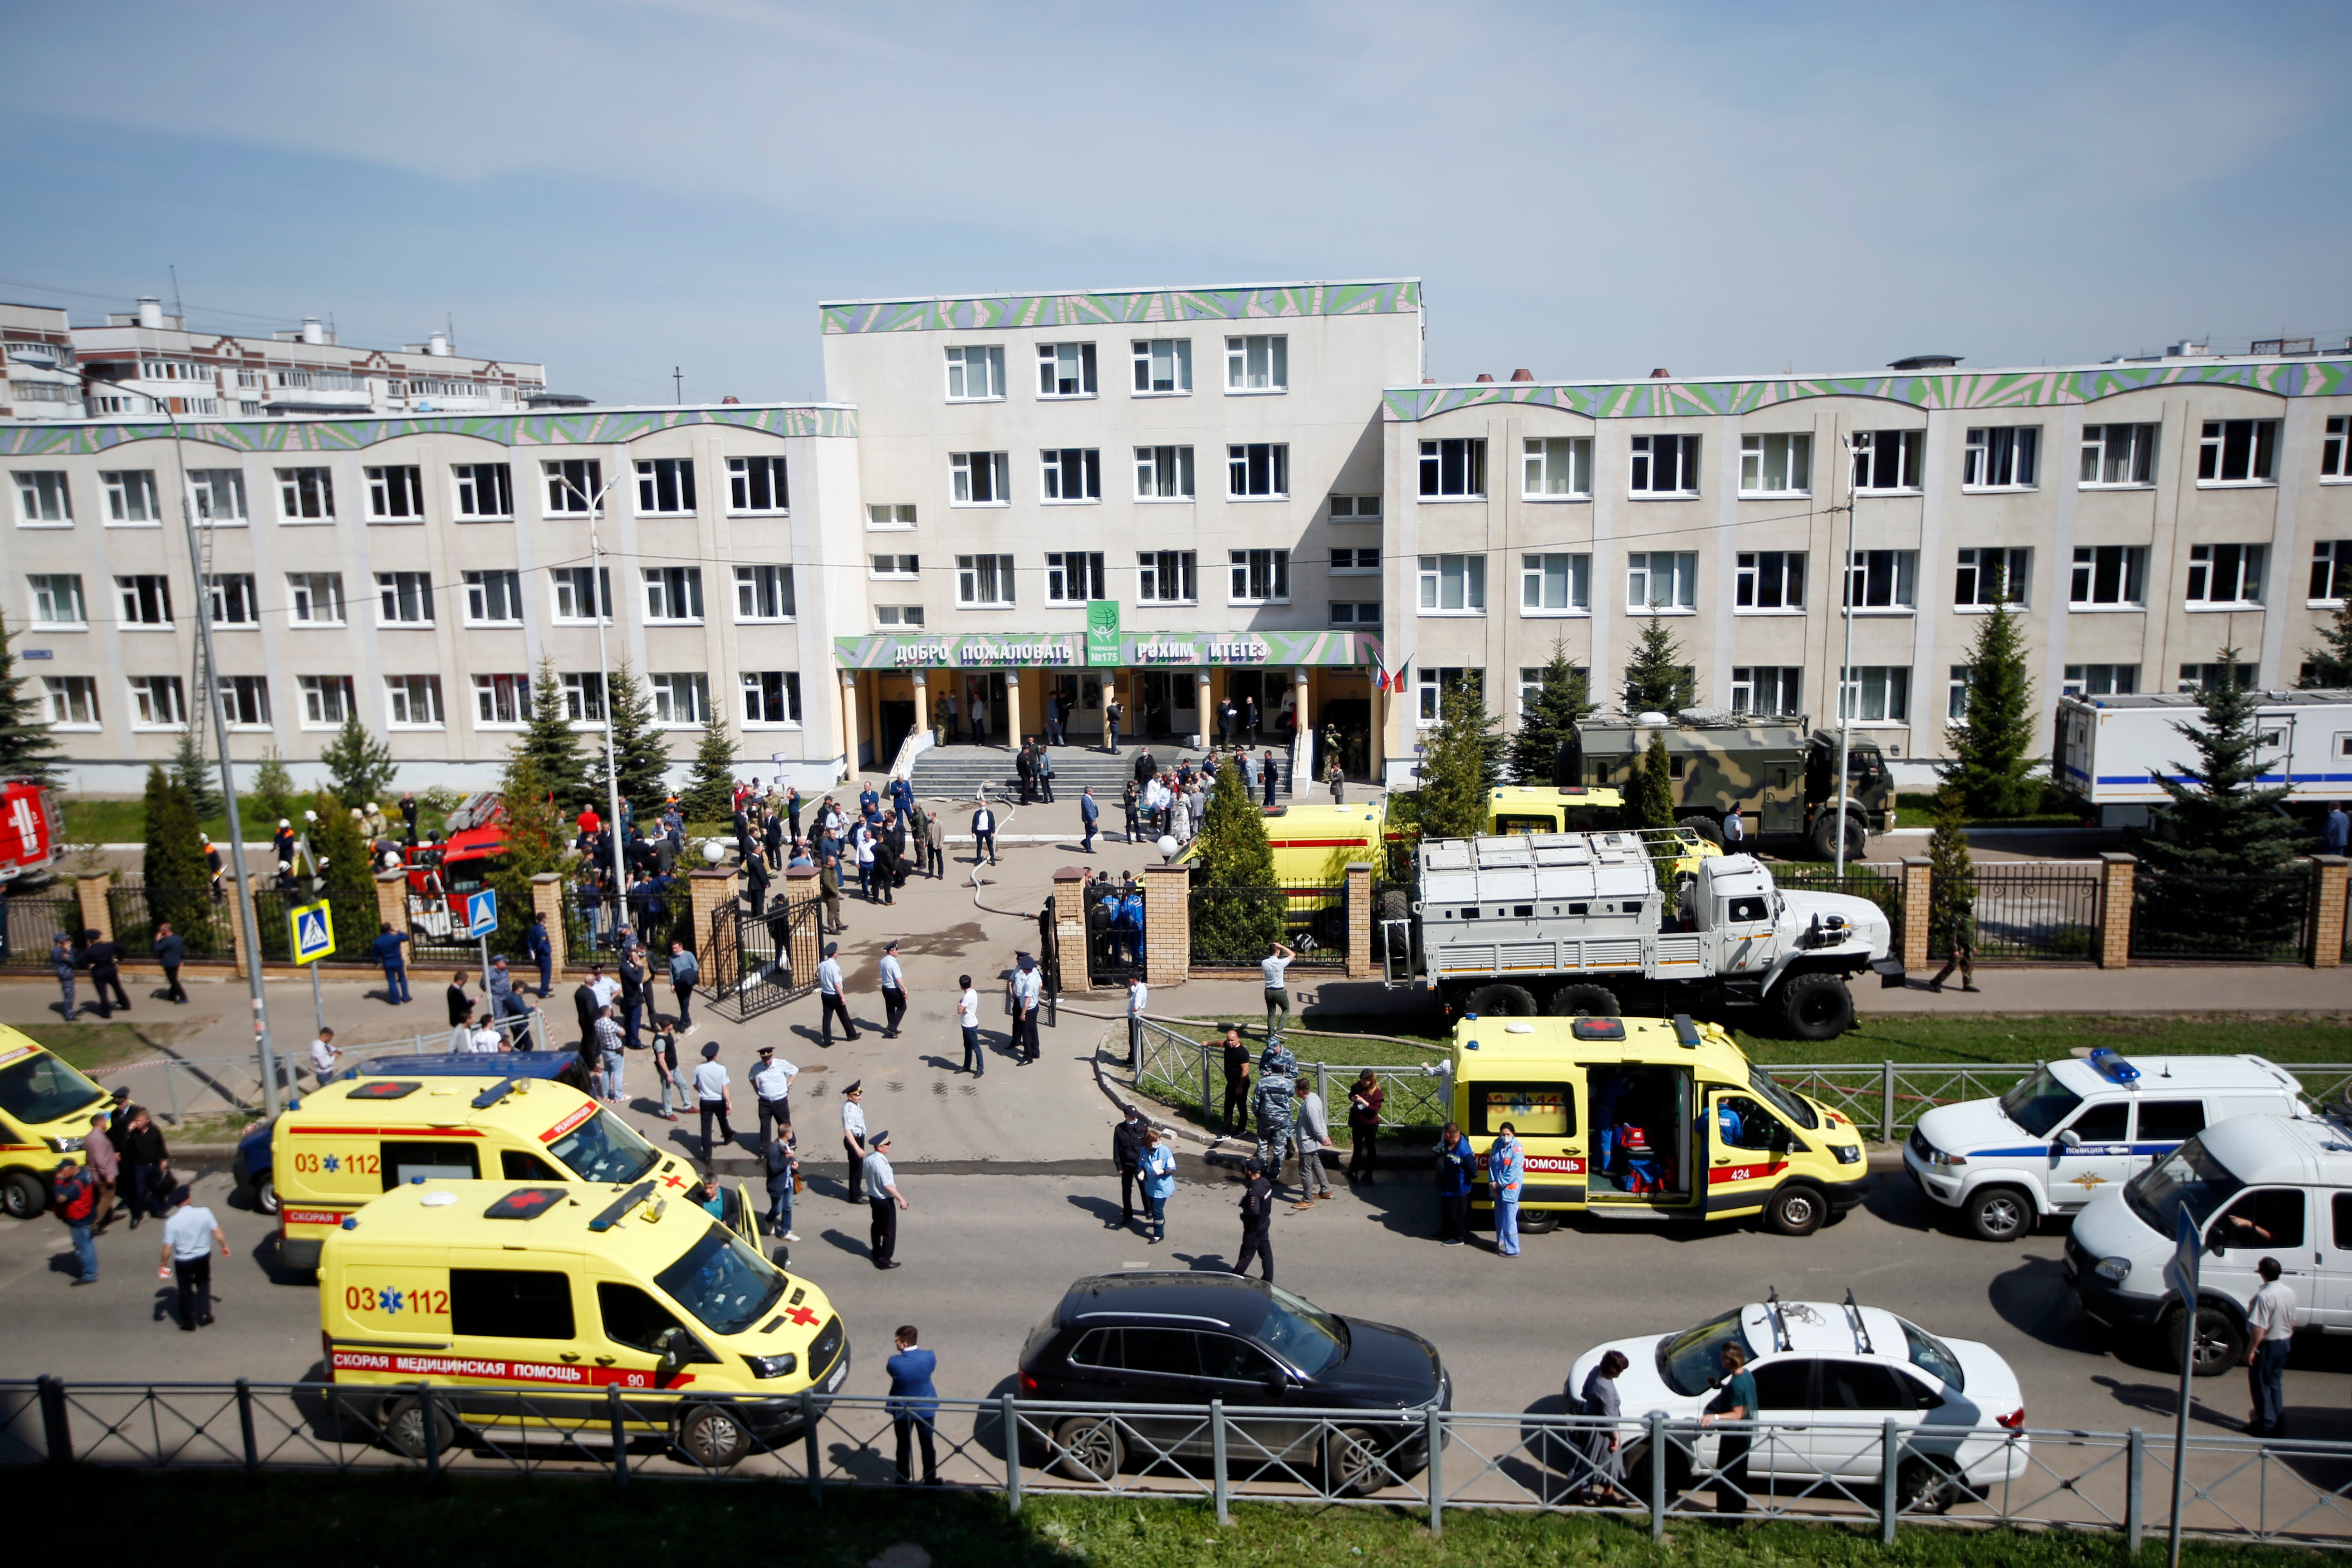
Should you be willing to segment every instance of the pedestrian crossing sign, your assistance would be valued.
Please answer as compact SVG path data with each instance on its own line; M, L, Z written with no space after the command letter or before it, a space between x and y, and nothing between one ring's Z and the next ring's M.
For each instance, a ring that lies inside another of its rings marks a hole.
M481 937L495 931L499 924L495 891L488 889L467 896L467 936Z
M299 964L305 964L334 954L335 945L330 905L322 901L295 908L289 912L294 961Z

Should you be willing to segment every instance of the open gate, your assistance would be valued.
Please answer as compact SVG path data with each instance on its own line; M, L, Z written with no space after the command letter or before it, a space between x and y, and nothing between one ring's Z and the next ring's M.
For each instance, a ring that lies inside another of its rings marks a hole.
M739 900L713 912L706 953L700 955L704 995L717 1011L737 1022L746 1021L807 994L814 989L818 952L816 918L821 906L811 900L792 909L781 896L764 914L748 912Z

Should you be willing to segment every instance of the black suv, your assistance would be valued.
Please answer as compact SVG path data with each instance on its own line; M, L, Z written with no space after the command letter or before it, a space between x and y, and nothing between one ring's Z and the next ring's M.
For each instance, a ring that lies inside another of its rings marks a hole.
M1334 1494L1364 1495L1418 1475L1427 1465L1426 1410L1451 1408L1451 1384L1434 1345L1406 1330L1334 1315L1263 1280L1208 1272L1136 1272L1079 1279L1028 1339L1020 1363L1019 1394L1023 1399L1091 1405L1195 1406L1191 1413L1060 1415L1045 1420L1052 1447L1043 1458L1074 1479L1108 1481L1125 1466L1149 1472L1212 1455L1212 1425L1204 1406L1221 1400L1227 1413L1227 1467L1264 1479L1298 1479Z

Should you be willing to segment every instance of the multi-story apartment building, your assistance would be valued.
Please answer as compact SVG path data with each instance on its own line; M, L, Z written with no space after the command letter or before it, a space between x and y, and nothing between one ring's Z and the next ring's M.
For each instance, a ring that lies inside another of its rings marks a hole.
M67 311L55 307L0 302L0 419L43 420L83 417L86 414Z
M2024 609L2042 699L2193 685L2231 646L2262 685L2290 685L2352 580L2352 353L2178 353L2075 369L1982 372L1927 359L1864 376L1429 384L1419 282L1398 281L829 303L819 307L829 401L473 416L188 416L173 428L152 416L0 426L14 525L0 532L4 609L86 787L131 789L188 720L196 575L172 492L209 523L205 595L239 756L273 745L304 774L347 710L387 735L409 778L481 785L496 775L541 655L552 658L582 729L604 713L594 615L604 609L608 654L647 683L681 768L713 710L735 727L746 769L819 784L890 756L952 696L964 726L984 707L992 737L1039 731L1051 696L1074 742L1097 736L1112 694L1127 708L1126 732L1195 741L1227 699L1339 733L1351 773L1403 782L1446 681L1475 678L1506 722L1558 644L1611 701L1643 625L1654 610L1683 648L1705 705L1834 723L1841 687L1857 721L1907 768L1940 756L1969 644L1997 591Z

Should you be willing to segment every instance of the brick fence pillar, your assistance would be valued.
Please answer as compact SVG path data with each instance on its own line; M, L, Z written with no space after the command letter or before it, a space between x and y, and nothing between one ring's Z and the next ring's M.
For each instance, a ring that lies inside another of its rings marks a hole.
M246 943L246 930L241 912L236 906L234 896L236 884L234 877L225 877L223 885L232 890L232 900L223 912L231 934L234 972L240 979L251 974L250 958ZM257 879L248 876L247 882L248 895ZM259 911L256 910L257 932Z
M2101 968L2128 967L2137 858L2126 852L2102 852L2101 857L2101 880L2097 942L2097 963Z
M1063 867L1053 874L1055 942L1061 968L1060 982L1063 994L1079 994L1092 992L1091 967L1086 912L1087 870L1077 867Z
M1146 936L1146 980L1153 987L1179 984L1188 979L1191 958L1190 922L1190 868L1162 863L1147 866L1144 880Z
M740 907L737 888L737 872L730 867L705 867L688 873L689 899L688 949L696 953L706 972L722 954L712 936L715 915L730 907ZM719 922L725 933L719 941L730 952L736 935L731 922ZM706 973L707 982L717 983Z
M552 973L557 975L562 974L568 964L568 934L563 917L561 874L553 872L534 874L531 890L533 910L541 919L547 933L551 953Z
M1928 964L1928 945L1932 885L1931 860L1925 856L1906 856L1902 858L1902 924L1900 957L1907 972L1923 972Z
M1347 948L1345 974L1350 979L1370 978L1375 973L1371 956L1371 931L1377 918L1371 879L1371 866L1367 862L1352 862L1346 867L1346 895Z
M103 870L79 874L76 889L82 926L86 930L96 929L103 941L114 941L114 935L109 895L112 873Z
M379 872L375 877L377 910L380 921L397 932L408 930L408 883L405 869ZM355 945L362 952L374 940L376 933L362 932Z
M2315 881L2314 911L2310 928L2311 943L2306 954L2307 962L2315 968L2341 967L2346 933L2347 879L2352 878L2352 859L2340 856L2312 856Z
M785 961L794 984L814 984L821 947L821 879L814 866L789 869L783 874L790 914L789 937L791 952Z

